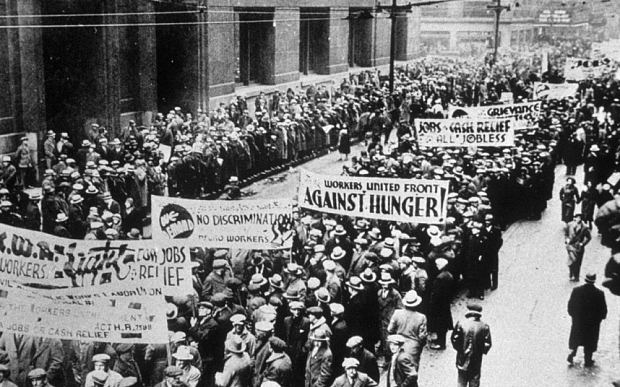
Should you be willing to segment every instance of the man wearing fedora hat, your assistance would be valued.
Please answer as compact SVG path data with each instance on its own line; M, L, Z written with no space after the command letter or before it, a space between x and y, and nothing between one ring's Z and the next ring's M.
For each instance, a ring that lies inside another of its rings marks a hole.
M326 387L330 386L333 379L333 360L332 353L329 346L329 337L326 331L322 330L317 330L310 338L312 345L307 358L305 372L305 387Z
M67 215L63 212L59 212L57 215L56 220L56 226L55 226L53 231L53 235L60 237L67 238L71 238L72 236L71 235L65 226L68 219Z
M216 346L218 341L217 335L218 331L218 324L213 317L213 304L207 301L200 301L197 306L197 317L191 317L190 322L191 327L188 332L188 336L196 343L203 361L202 377L206 386L212 386L217 361L222 359L216 359L217 350Z
M365 238L358 237L354 240L355 246L352 258L347 273L347 278L361 275L367 268L372 267L377 260L377 257L375 253L371 253L368 249L369 241Z
M291 381L291 386L300 386L304 384L304 372L307 352L305 346L310 328L310 322L308 318L303 316L303 312L305 309L304 305L301 301L289 299L289 307L291 315L284 318L285 335L284 339L287 345L287 353L291 359L293 369L293 373Z
M358 371L359 365L360 365L358 360L354 358L345 358L341 365L345 373L335 379L331 387L374 387L378 386L378 381L373 380L365 373Z
M456 365L458 372L458 387L478 387L480 384L480 379L482 359L489 351L492 345L490 326L481 320L482 306L472 303L468 303L465 318L457 323L451 336L452 347L457 351Z
M307 291L307 287L303 279L304 273L303 268L299 265L295 263L289 263L284 270L284 271L289 277L287 286L286 291L287 295L290 292L297 292L299 299L302 303L305 302Z
M426 316L416 310L422 301L422 298L413 290L406 293L402 300L403 309L399 309L395 310L387 328L388 335L399 335L405 338L408 350L411 354L414 361L416 370L419 368L421 354L427 341L427 321Z
M583 346L584 350L584 366L589 367L595 363L592 357L593 353L597 350L601 322L607 317L607 306L604 292L595 286L596 274L590 273L585 276L585 284L577 287L572 290L568 305L568 313L571 317L572 321L569 343L570 352L568 356L567 361L571 364L579 346Z
M391 274L387 272L382 272L378 282L380 286L376 295L378 302L378 309L380 321L381 343L381 347L387 362L391 357L391 352L387 343L388 329L393 313L398 309L402 309L402 300L400 294L394 287L396 283Z
M448 261L444 258L437 258L435 262L438 272L430 287L430 297L428 307L428 313L429 331L436 333L436 340L431 346L431 348L440 350L445 349L446 338L447 332L453 328L453 322L451 310L451 304L454 292L454 279L451 273L447 269Z
M193 361L193 356L187 346L181 346L177 348L177 350L172 356L175 361L175 366L182 370L182 375L180 375L178 379L188 384L189 387L196 387L200 381L201 375L201 371L191 365L192 359Z
M36 192L29 195L29 199L23 218L24 227L30 230L37 231L41 231L41 212L40 205L42 197L40 193Z
M582 222L582 213L575 213L573 221L569 223L565 230L565 242L568 255L569 274L571 281L579 281L581 265L585 252L585 246L592 240L590 229Z
M273 272L272 266L272 262L266 259L262 252L255 252L252 257L249 261L245 271L244 272L244 282L249 284L251 277L255 274L261 274L265 278L270 278Z
M96 373L99 372L99 373L103 372L106 376L103 380L103 385L106 387L116 387L123 377L123 376L110 368L110 364L113 358L107 353L100 353L92 356L93 371L89 372L85 377L83 382L85 387L95 387L97 377ZM111 346L106 348L106 352L112 353L116 356L116 351ZM89 370L87 368L81 371L82 373ZM102 379L100 376L98 379Z
M226 341L230 340L234 337L239 337L244 343L245 347L245 351L251 356L255 355L256 346L256 338L247 328L247 319L245 315L241 314L235 314L229 319L233 326L232 330L227 333L226 337Z
M240 338L234 336L225 342L225 347L226 351L224 367L221 373L216 374L215 379L216 385L220 387L250 387L252 379L252 362L249 355L245 350L245 346L244 341Z

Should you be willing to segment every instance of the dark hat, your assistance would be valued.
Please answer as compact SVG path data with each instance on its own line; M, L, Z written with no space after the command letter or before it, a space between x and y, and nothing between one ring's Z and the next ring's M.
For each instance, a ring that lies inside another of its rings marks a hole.
M183 370L179 367L175 366L169 366L165 368L164 372L166 377L173 377L180 376L183 374Z
M585 282L593 284L596 280L596 274L594 273L587 273L585 277Z
M472 314L470 313L477 314L481 314L482 310L483 310L482 306L476 303L470 302L467 305L468 312L466 313L468 314Z
M121 343L123 344L119 344L116 348L116 352L119 354L120 354L132 351L134 347L133 344L125 343Z

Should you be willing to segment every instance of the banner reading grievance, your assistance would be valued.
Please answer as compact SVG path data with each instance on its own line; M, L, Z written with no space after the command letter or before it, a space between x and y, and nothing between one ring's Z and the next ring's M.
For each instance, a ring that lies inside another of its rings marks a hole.
M4 225L0 237L0 278L12 280L27 285L45 286L52 288L82 288L95 287L103 285L114 286L129 282L144 284L155 280L163 290L164 295L185 295L193 292L189 247L178 242L166 241L156 244L152 241L89 241L60 238L43 233Z
M116 343L166 343L168 338L166 314L160 308L166 303L163 296L156 297L124 299L111 299L103 300L95 305L72 303L53 302L34 293L10 287L0 287L0 332L59 339Z
M330 175L322 175L303 170L300 173L299 207L334 214L374 219L432 224L443 222L447 209L447 196L450 182L439 180L372 178L366 178Z
M450 118L498 119L515 118L515 130L523 130L534 126L539 117L542 103L541 101L513 104L488 106L474 107L461 107L455 106L451 109Z
M416 129L419 143L421 146L442 147L463 147L478 146L503 147L514 146L514 132L515 122L513 118L506 118L504 119L473 119L469 120L459 119L419 119L415 121Z
M222 248L271 249L290 248L292 244L293 224L292 213L293 201L288 199L276 200L239 200L235 201L219 200L198 200L164 197L152 195L153 239L158 240L188 239L215 247Z

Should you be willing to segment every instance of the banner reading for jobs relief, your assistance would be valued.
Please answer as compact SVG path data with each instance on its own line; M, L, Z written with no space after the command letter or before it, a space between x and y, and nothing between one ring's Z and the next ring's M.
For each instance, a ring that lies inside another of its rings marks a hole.
M415 122L418 140L421 146L440 147L468 147L472 146L495 147L507 147L514 146L514 136L515 120L512 118L498 119L419 119Z
M198 200L164 197L152 195L152 217L153 239L158 240L177 240L189 239L211 247L249 249L273 249L290 248L292 244L293 230L293 221L292 217L293 201L288 199L274 200L238 200L234 201L220 200Z
M92 288L105 287L111 290L129 282L133 286L140 283L145 289L146 294L181 295L191 294L193 290L189 248L178 242L165 241L154 243L154 241L89 241L60 238L43 233L3 225L0 235L0 278L11 280L26 285L34 285L52 288Z
M515 130L524 130L535 127L536 123L540 114L542 102L537 100L536 102L531 102L512 104L475 107L459 107L455 106L451 108L450 118L473 118L498 119L515 118Z
M33 336L58 339L118 343L166 343L168 338L166 316L160 307L166 303L163 297L141 297L129 299L101 299L95 304L76 302L53 302L37 293L11 286L0 286L0 331Z
M334 214L349 215L347 216L394 221L424 223L429 224L442 223L445 218L447 209L447 196L449 188L449 182L441 180L367 178L316 174L302 169L300 173L299 202L299 207Z
M601 59L593 59L595 60L567 57L564 68L564 78L567 80L581 81L590 78L600 78L607 70L611 60L607 58Z
M570 97L574 97L577 93L579 85L576 83L565 83L559 84L547 83L535 82L533 91L534 99L561 99Z

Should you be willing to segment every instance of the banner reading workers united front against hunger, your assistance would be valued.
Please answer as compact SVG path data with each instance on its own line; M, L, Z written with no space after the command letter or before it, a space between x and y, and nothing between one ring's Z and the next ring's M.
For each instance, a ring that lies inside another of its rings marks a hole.
M115 343L166 343L168 338L166 314L160 308L165 302L163 296L157 297L126 299L105 299L95 304L54 302L26 290L2 286L0 290L0 331L47 338Z
M447 209L447 196L449 188L449 182L440 180L369 178L316 174L302 169L300 173L299 207L322 212L358 217L394 221L426 223L430 224L443 222Z
M177 242L164 241L160 244L153 241L89 241L60 238L39 232L3 225L0 235L0 278L12 280L27 285L34 285L52 288L85 288L103 286L113 287L128 283L157 284L164 295L185 295L193 292L189 248ZM155 292L151 286L147 293Z
M293 201L288 199L276 200L198 200L152 196L152 216L153 238L159 240L187 239L209 245L210 247L252 249L271 249L290 248L292 244L292 232L293 222L292 215Z
M450 117L455 118L495 119L502 119L515 118L515 130L524 130L533 127L538 119L540 114L542 101L512 104L475 107L463 107L455 106L451 108Z
M418 119L415 121L419 145L423 146L438 147L468 147L472 146L505 147L514 146L514 134L515 122L513 118L506 118L502 119L473 119L469 120L459 119Z

